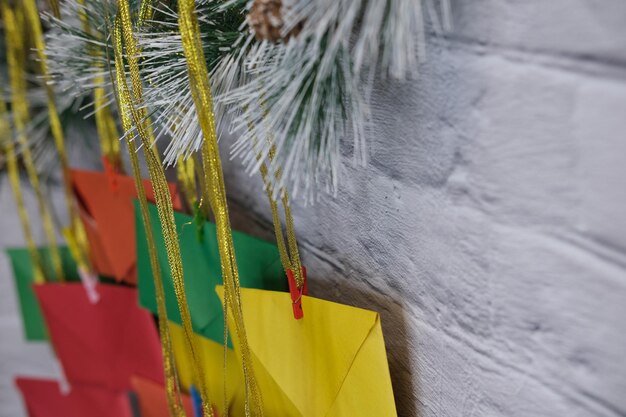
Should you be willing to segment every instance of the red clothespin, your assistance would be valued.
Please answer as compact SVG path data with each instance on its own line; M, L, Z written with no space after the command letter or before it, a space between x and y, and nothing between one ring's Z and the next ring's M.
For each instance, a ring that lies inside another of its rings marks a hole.
M301 272L302 270L303 283L302 287L298 287L293 273L290 269L287 269L287 275L290 292L292 303L294 318L298 320L303 317L302 300L302 295L308 295L308 290L306 268L302 265Z
M117 176L118 175L117 171L110 162L106 156L103 156L102 159L103 164L106 178L108 179L110 189L113 193L117 192L119 188Z

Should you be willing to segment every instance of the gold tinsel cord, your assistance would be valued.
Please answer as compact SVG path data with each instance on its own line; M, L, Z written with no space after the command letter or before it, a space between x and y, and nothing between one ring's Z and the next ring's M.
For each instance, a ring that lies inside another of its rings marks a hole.
M201 153L204 176L204 194L210 203L215 219L224 286L225 317L230 307L241 354L246 395L245 408L246 417L251 415L250 398L252 399L253 412L255 416L263 416L263 406L253 367L252 356L248 343L243 318L240 294L240 286L228 210L224 180L218 145L210 82L199 31L194 0L179 0L179 24L190 82L191 91L200 125L204 136Z
M26 131L29 118L29 114L26 87L26 72L25 65L27 48L22 30L25 20L24 10L19 6L12 8L3 0L2 5L2 13L4 18L8 65L11 89L13 117L22 159L30 182L35 194L46 237L49 245L54 273L58 280L63 280L62 262L56 239L50 206L44 197L38 174L30 150ZM45 271L33 239L30 227L26 227L26 222L22 220L24 230L31 256L35 265L35 282L42 283L46 280ZM12 176L12 183L21 219L28 216L22 201L19 180L14 172ZM15 168L16 161L8 161Z
M180 399L180 392L174 368L171 341L167 319L162 280L160 272L145 193L142 186L142 182L134 140L129 134L133 128L133 122L142 143L156 199L158 214L162 226L178 304L185 332L187 348L194 364L194 379L199 387L202 396L205 416L209 417L213 415L205 382L203 368L195 342L184 287L182 264L176 231L171 198L164 171L153 146L154 137L147 114L137 109L142 102L142 88L137 60L138 48L133 34L128 0L120 0L114 32L114 38L117 86L120 111L133 167L133 172L140 196L142 217L147 235L152 268L155 273L155 283L160 324L161 338L163 346L167 396L171 415L178 417L185 415ZM132 91L126 80L123 49L125 45L130 70Z
M69 226L64 230L64 234L73 249L72 253L80 269L87 271L91 270L88 254L89 250L85 232L74 201L69 168L69 162L66 150L63 129L56 105L52 82L48 67L42 28L37 6L36 0L21 0L25 13L25 21L30 27L38 58L40 70L47 99L48 112L52 134L62 170L65 200L69 214Z

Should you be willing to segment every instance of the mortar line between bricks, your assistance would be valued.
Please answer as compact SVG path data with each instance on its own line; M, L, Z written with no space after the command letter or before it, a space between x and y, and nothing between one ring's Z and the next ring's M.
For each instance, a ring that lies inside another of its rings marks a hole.
M347 268L351 269L359 274L363 276L367 276L367 272L356 266L349 263L342 262L329 256L323 251L317 247L311 242L301 237L298 237L298 243L301 248L303 253L312 256L322 263L328 266L339 275L344 275ZM263 229L272 230L271 221L265 217L265 213L258 211L253 207L249 207L241 203L237 198L229 199L238 207L253 213L253 222ZM397 298L401 296L401 292L390 284L388 289L394 292L387 298L392 302L403 309L403 304L396 301ZM379 290L379 288L374 286L367 280L363 280L366 286L374 290Z
M421 323L432 330L439 332L445 336L449 340L467 347L486 360L504 368L507 368L524 376L533 379L553 392L562 397L575 402L591 412L593 408L600 408L613 414L618 417L626 417L626 412L621 410L614 405L580 388L573 386L570 388L575 392L571 393L557 389L554 385L535 374L526 372L522 369L516 366L510 364L496 355L493 355L494 351L488 352L482 350L469 341L464 332L455 333L446 328L438 328L423 319L411 309L406 309L407 304L396 303L409 315L417 322ZM309 254L324 263L329 263L314 252ZM582 395L587 398L587 402L579 401L577 393ZM360 271L359 268L352 266L348 266L356 271ZM314 247L308 243L302 246Z
M589 411L597 411L598 408L613 414L618 417L626 417L626 411L620 409L616 406L608 401L588 392L582 388L570 385L572 392L559 389L548 381L536 374L526 372L520 367L513 365L494 354L494 350L487 352L478 348L466 337L464 332L455 333L444 327L440 328L434 326L421 318L419 314L415 314L414 310L405 308L405 304L397 303L403 310L417 322L421 323L432 330L441 333L449 340L467 347L481 357L503 368L507 368L535 381L560 396L574 402L579 404ZM327 261L318 256L316 253L309 253L322 262L327 263ZM587 400L582 402L577 394L581 395ZM360 271L355 266L349 266L355 270ZM304 246L315 247L308 244Z
M619 252L615 251L611 247L575 233L548 233L544 231L521 226L496 220L493 220L494 227L498 227L506 229L513 229L518 233L524 234L535 237L546 242L546 244L558 250L562 253L567 253L563 249L575 250L580 254L574 258L580 259L580 256L588 256L593 258L598 262L603 263L605 267L614 269L616 274L622 273L626 272L626 257L619 258ZM606 274L607 277L614 278L613 274ZM611 256L606 254L611 252ZM623 284L624 282L618 281Z
M442 37L433 36L429 42L443 47L458 48L478 56L497 55L514 62L520 62L552 69L557 69L575 74L597 77L601 79L610 79L614 81L626 82L626 61L617 59L613 60L604 58L590 54L578 53L580 54L538 49L508 46L496 43L485 42L453 34Z
M521 368L497 356L498 349L487 351L481 349L470 341L465 332L456 333L445 327L436 327L415 312L410 305L397 302L392 295L389 299L401 307L403 311L419 323L436 332L440 332L448 341L465 346L484 359L502 368L506 368L535 381L561 397L579 404L589 411L596 411L600 409L617 417L626 417L626 411L620 409L615 405L586 391L580 387L570 385L570 392L563 390L536 374L526 372ZM317 247L307 241L299 239L303 250L321 262L328 265L337 272L341 272L347 268L352 269L358 273L365 273L357 267L348 263L341 262L338 264L329 260L326 256L321 256ZM269 228L269 222L260 211L248 208L264 221L255 221L258 225ZM572 245L568 242L548 235L538 233L544 238L555 240L561 244ZM400 294L395 289L389 288L398 296ZM378 289L370 284L367 280L363 280L372 288ZM511 227L505 224L496 223L501 226ZM582 402L581 397L586 400ZM244 206L239 204L240 208Z
M482 350L478 348L465 337L465 333L456 334L443 327L436 327L423 319L411 309L407 309L407 314L413 318L415 322L419 323L433 331L441 333L449 342L467 347L473 352L485 360L498 366L510 370L535 381L549 390L562 397L579 404L589 411L594 411L593 408L600 408L611 413L617 417L626 417L626 411L621 409L609 402L585 391L585 390L575 386L570 385L572 393L569 393L564 390L558 388L560 385L558 380L553 384L536 374L527 372L522 368L512 364L508 361L502 359L495 353L499 349L493 349L488 352ZM586 398L586 402L580 401L580 397L575 394L580 394ZM485 368L479 364L475 365Z
M600 260L626 271L626 257L620 249L614 246L577 232L557 234L549 234L537 229L530 229L525 225L518 225L514 223L501 221L488 214L490 213L477 206L465 204L464 207L491 218L494 225L513 228L518 227L526 231L531 231L543 237L549 237L558 241L562 244L568 245L578 250L582 250ZM382 176L388 175L380 167L375 164L371 164L369 168ZM436 190L439 189L428 184L422 186Z

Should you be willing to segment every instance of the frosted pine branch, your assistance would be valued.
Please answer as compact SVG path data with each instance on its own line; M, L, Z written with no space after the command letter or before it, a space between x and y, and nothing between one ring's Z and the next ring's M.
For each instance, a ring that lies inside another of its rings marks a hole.
M228 106L235 115L231 128L238 136L232 148L233 155L241 157L249 172L257 172L260 164L258 157L266 161L272 146L276 146L276 155L271 168L283 173L273 188L277 194L282 187L310 201L315 199L319 190L336 193L341 182L345 155L351 156L352 162L360 166L367 161L367 147L370 89L375 74L402 80L416 76L419 62L425 55L425 8L434 27L439 28L442 20L446 21L448 6L445 0L283 0L284 39L297 26L303 26L298 35L278 44L262 43L252 45L247 52L245 63L248 79L245 84L218 97L218 101Z

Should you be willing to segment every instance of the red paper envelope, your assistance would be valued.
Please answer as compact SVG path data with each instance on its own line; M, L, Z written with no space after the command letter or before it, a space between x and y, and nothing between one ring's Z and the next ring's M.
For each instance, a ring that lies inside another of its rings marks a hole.
M137 395L141 417L170 417L169 412L166 389L163 385L140 377L133 377L131 380L132 389ZM194 416L193 408L191 398L186 395L182 395L182 403L186 413L187 417Z
M133 288L102 284L97 287L101 300L96 304L92 304L87 297L82 284L43 284L34 287L50 335L50 339L70 383L91 384L117 390L130 390L130 375L137 375L162 384L163 380L161 349L157 330L152 317L148 311L138 308L137 299L137 291Z
M81 207L80 215L85 227L91 250L92 263L99 274L132 284L136 282L135 218L134 213L133 200L137 198L136 188L132 177L115 174L111 177L103 172L76 170L71 170L71 176L74 190ZM181 203L175 184L169 184L172 197L175 210L181 210ZM145 180L144 184L148 200L155 201L150 181Z
M16 383L21 393L30 417L132 417L132 411L125 392L121 391L113 391L98 387L89 386L73 385L70 392L66 394L61 392L58 383L53 380L22 378L17 378Z

